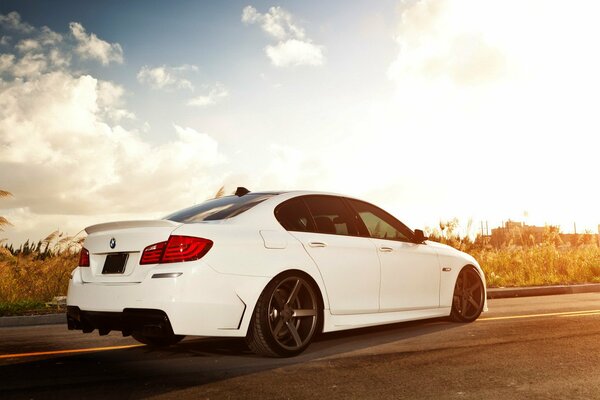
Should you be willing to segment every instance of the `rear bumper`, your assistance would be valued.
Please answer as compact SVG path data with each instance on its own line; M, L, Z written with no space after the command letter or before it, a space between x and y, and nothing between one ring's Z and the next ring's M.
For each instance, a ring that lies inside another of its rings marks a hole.
M251 277L218 273L202 262L189 262L184 265L172 264L167 267L161 266L148 266L148 272L142 281L137 283L117 282L83 282L79 267L73 272L73 276L69 283L67 302L70 328L86 331L97 329L102 333L107 329L121 331L127 334L133 330L129 320L136 321L135 326L156 325L167 326L175 335L245 337L252 312L257 299L269 279L264 277ZM165 317L166 321L158 321L160 315Z
M108 334L111 330L121 331L125 337L134 332L150 337L166 337L174 334L171 324L167 315L164 311L149 309L126 309L121 312L112 312L82 311L78 306L67 306L67 321L69 330L82 330L85 334L97 329L101 335Z

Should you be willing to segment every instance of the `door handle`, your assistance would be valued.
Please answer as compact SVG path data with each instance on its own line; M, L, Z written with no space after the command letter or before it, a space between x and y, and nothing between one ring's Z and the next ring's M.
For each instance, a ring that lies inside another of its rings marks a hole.
M322 242L309 242L308 244L309 246L314 248L321 247L326 247L327 245L326 243Z
M392 252L393 250L393 248L385 246L383 246L378 249L382 252Z

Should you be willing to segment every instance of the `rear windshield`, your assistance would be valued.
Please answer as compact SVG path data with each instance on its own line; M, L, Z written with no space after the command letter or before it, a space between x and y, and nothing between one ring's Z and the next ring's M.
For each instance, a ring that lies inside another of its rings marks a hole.
M163 218L164 219L184 223L191 223L205 221L221 220L233 217L242 213L274 195L275 194L247 194L241 197L235 196L228 196L216 199L212 199L198 205L182 210L178 211Z

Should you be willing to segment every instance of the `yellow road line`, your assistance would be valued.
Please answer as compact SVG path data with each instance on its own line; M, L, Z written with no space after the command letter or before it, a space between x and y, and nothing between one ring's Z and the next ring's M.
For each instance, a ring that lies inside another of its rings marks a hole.
M592 312L588 313L576 314L566 315L562 315L559 317L569 317L586 316L591 316L600 315L600 312Z
M518 315L497 317L483 318L478 319L477 321L507 320L508 319L519 319L540 317L557 316L570 316L595 315L600 313L600 310L586 310L584 311L558 312L552 313L535 314L523 315Z
M68 354L88 352L94 352L114 350L124 349L137 347L144 346L143 344L136 344L132 345L103 347L90 348L78 349L60 350L39 352L23 353L9 354L4 354L0 355L0 359L16 358L27 357L31 357L47 355L53 355Z

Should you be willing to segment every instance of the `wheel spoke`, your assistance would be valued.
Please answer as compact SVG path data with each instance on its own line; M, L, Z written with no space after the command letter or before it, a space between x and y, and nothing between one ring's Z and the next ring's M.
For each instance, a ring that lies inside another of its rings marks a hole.
M302 284L300 280L298 279L295 284L293 289L290 294L286 302L287 305L293 304L297 297L300 290Z
M282 310L285 304L285 299L280 289L276 289L273 295L273 299L276 301L278 309L281 310Z
M279 332L280 332L284 325L284 321L283 318L280 317L277 323L273 329L273 334L276 336L278 336Z
M303 317L316 316L316 310L312 309L295 309L297 310L293 310L293 317Z
M461 313L464 317L465 316L467 309L468 300L466 296L463 296L461 299Z
M472 298L469 298L469 303L474 306L476 310L478 310L480 305Z
M467 292L472 295L474 292L480 288L480 284L481 283L477 282L467 289Z
M295 324L294 326L293 320L291 320L285 323L294 340L296 344L296 346L300 347L302 345L302 341L297 330Z

